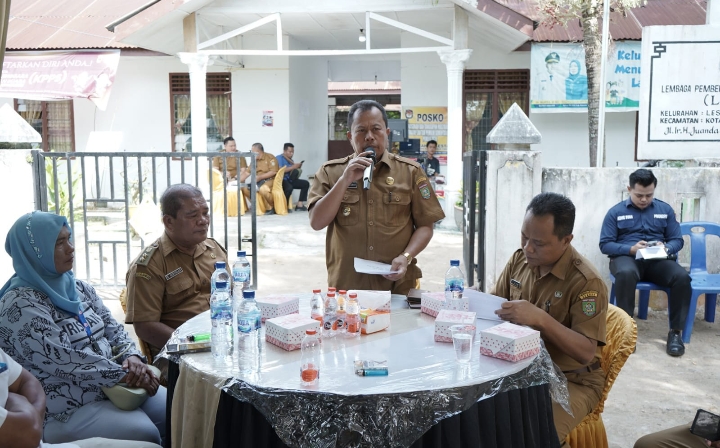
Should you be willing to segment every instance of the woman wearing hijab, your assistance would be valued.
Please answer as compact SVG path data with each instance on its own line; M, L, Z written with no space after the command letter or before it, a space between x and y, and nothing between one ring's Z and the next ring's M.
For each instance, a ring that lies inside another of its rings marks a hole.
M587 100L588 91L587 78L586 76L581 74L582 66L578 60L572 60L569 65L569 76L565 79L566 100Z
M15 273L0 291L0 347L40 381L47 396L47 407L43 438L47 443L60 443L95 437L136 440L161 444L165 434L165 409L166 391L146 365L142 356L122 325L117 323L91 286L73 277L74 248L71 242L71 230L65 218L54 214L36 211L19 218L9 231L5 246L7 253L12 257ZM111 387L119 383L145 389L150 397L142 406L132 411L124 411L117 408L102 391L102 387ZM111 360L114 348L118 351L128 350L115 360Z

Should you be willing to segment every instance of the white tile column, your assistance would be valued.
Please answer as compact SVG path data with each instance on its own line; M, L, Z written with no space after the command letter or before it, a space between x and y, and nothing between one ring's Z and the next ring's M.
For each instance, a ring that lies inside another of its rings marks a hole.
M453 217L454 213L454 204L460 192L463 173L462 158L463 125L462 121L464 104L462 95L463 89L463 75L466 62L472 53L471 49L454 50L446 49L437 51L442 61L446 66L448 79L448 125L447 148L447 166L444 210L446 218L443 222L443 227L448 226L454 227Z
M206 71L209 64L209 57L205 54L180 52L178 55L183 63L187 64L189 68L191 95L191 125L192 147L192 152L207 152L207 107L206 84Z
M720 0L707 0L706 19L706 24L716 26L720 26Z

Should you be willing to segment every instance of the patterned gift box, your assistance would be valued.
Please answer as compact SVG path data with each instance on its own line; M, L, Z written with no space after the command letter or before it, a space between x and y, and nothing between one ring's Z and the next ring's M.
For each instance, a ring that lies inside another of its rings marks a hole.
M515 362L526 358L538 354L540 350L540 332L528 327L513 324L508 322L481 331L481 340L480 353L484 355Z
M437 342L448 342L452 343L452 334L449 328L453 325L464 324L475 325L476 313L467 311L460 311L441 309L438 313L435 322L435 327L434 340Z
M436 292L422 293L421 298L421 312L437 318L438 312L446 307L445 292ZM469 300L466 298L462 298L462 306L464 311L469 311Z
M315 328L320 335L320 322L309 317L298 314L290 314L284 316L268 319L265 326L265 338L267 342L289 351L300 349L301 344L307 329Z
M256 300L258 307L261 312L261 319L263 323L268 319L296 313L299 313L299 296L267 296Z

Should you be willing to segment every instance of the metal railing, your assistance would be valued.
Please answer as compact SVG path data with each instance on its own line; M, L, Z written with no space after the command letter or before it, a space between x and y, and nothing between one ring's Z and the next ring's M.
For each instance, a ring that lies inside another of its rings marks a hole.
M135 205L137 218L158 226L158 233L163 229L160 210L157 206L157 221L147 215L155 210L149 207L141 208L143 204L157 204L164 191L172 184L189 183L203 191L209 203L210 213L209 236L214 238L217 232L225 237L218 239L228 251L230 261L235 258L234 249L243 250L243 246L250 245L248 253L252 267L252 287L257 289L257 250L255 153L172 153L132 152L106 153L91 152L77 153L48 153L35 150L32 154L35 206L37 210L47 211L66 216L74 232L73 238L77 249L84 249L84 271L78 269L77 260L74 270L76 277L101 286L125 286L125 271L130 263L144 248L147 242L133 229L131 211ZM249 235L243 235L244 226L238 209L236 228L228 227L233 225L229 216L228 194L235 191L239 210L244 190L249 191L250 202L249 231ZM239 169L241 158L249 157L250 183L226 186L224 180L227 176L227 160L234 158ZM212 160L216 158L222 159L221 179L213 180ZM111 261L106 258L107 249L112 253ZM80 227L76 227L76 220L82 220ZM83 240L81 246L77 240L80 236ZM107 275L106 270L112 270L112 275ZM99 219L104 225L95 225ZM216 215L222 210L222 218Z

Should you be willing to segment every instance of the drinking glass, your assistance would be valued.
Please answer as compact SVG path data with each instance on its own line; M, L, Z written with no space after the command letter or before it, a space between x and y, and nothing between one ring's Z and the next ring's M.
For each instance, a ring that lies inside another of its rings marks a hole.
M468 363L472 357L472 350L476 327L473 325L454 325L450 327L452 335L454 348L455 348L456 360L461 363Z

